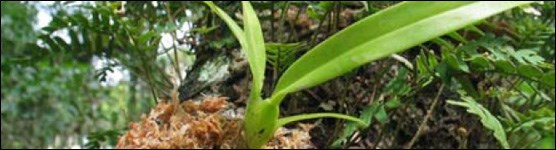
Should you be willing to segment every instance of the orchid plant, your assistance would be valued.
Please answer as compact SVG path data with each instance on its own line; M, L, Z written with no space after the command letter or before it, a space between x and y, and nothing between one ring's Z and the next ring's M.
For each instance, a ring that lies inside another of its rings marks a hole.
M327 117L338 118L356 122L362 126L368 125L360 119L350 116L334 113L323 113L305 114L279 118L279 105L288 94L319 85L329 80L342 75L355 68L368 63L403 51L427 41L465 27L501 12L530 2L505 2L501 1L481 2L466 2L462 1L444 2L403 2L362 19L330 37L310 50L291 65L278 80L276 87L270 97L261 97L266 64L265 45L261 28L257 15L250 3L243 1L243 29L238 26L228 14L211 2L205 2L220 18L224 20L241 45L242 51L246 54L253 79L244 121L245 137L249 148L260 148L269 140L277 129L286 124L300 120Z

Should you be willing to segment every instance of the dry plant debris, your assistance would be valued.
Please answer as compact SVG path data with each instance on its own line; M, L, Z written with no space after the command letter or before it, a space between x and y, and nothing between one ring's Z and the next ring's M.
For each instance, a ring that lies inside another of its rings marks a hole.
M247 148L243 140L242 123L243 119L242 108L234 109L232 105L227 103L227 98L223 97L208 97L201 101L188 100L179 104L175 101L171 102L160 103L150 112L148 116L143 115L141 121L132 123L128 132L119 138L116 148L159 148L163 149L188 148L221 148L225 149L236 148ZM275 133L274 138L262 148L315 148L310 140L309 131L314 126L309 124L299 124L297 129L287 129L282 127Z

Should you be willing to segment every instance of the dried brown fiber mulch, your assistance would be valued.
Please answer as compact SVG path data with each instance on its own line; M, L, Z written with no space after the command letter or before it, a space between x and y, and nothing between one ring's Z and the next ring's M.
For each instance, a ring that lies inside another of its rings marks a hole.
M129 131L119 138L116 148L159 148L163 149L176 148L222 148L226 149L233 148L246 148L243 136L242 127L243 119L242 108L235 108L227 102L227 98L223 97L207 97L200 101L195 101L191 100L183 102L180 104L176 101L159 103L147 116L143 115L140 122L131 123ZM316 148L310 141L309 131L314 126L309 124L298 124L297 129L291 129L281 128L277 130L274 136L263 148Z

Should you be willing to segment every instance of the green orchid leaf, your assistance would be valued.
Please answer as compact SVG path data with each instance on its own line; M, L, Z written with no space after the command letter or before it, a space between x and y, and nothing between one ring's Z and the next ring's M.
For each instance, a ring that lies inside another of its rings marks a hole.
M243 2L244 14L244 18L245 32L241 29L233 19L225 12L221 9L217 7L214 3L209 1L204 1L219 17L223 19L238 40L241 46L247 57L249 64L253 77L253 84L251 93L253 97L259 97L262 88L264 77L264 72L266 56L265 53L265 47L262 33L259 21L255 12L252 7L249 3Z
M330 118L334 118L343 119L355 122L359 124L361 126L365 126L367 125L366 122L358 118L341 114L333 113L315 113L311 114L305 114L293 116L291 116L279 119L278 122L278 127L282 126L289 123L297 121L311 119L328 117Z
M244 26L246 41L246 47L244 47L247 55L250 66L251 71L253 75L253 84L251 92L252 96L260 97L260 93L262 89L263 85L264 75L265 71L266 55L264 40L262 32L258 18L256 13L253 8L249 2L244 1L242 2L243 8L244 22Z
M315 86L345 73L368 62L392 55L424 42L465 27L493 15L517 6L529 3L531 2L404 2L397 5L377 13L358 22L346 28L324 41L308 52L288 68L279 80L277 85L273 93L273 101L280 102L286 94L294 92ZM442 27L437 25L442 23Z

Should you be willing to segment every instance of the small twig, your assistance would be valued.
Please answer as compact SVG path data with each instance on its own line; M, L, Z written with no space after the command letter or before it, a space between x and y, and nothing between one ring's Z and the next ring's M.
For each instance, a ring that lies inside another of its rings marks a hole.
M422 133L428 121L431 117L435 107L436 107L438 100L440 96L444 89L445 84L442 84L433 102L428 110L427 114L421 123L416 133L409 143L405 146L404 145L404 149L410 149Z
M284 17L286 13L289 9L289 2L285 2L284 6L281 10L280 19L278 22L279 22L276 30L278 32L282 32L282 34L284 33L283 28L285 26L284 23L285 17ZM284 38L280 38L279 36L278 40L281 42L285 42L282 40L280 39L286 39Z
M316 41L318 35L325 20L327 18L330 11L328 10L322 18L320 18L316 31L314 31L314 34L312 38L311 37L311 42L308 44L313 45L314 45Z
M176 18L182 10L184 12L184 16L186 16L186 9L184 4L182 3L180 3L181 7L176 10L172 15L172 18Z
M382 139L384 136L384 132L379 132L382 130L379 130L378 137L372 144L372 146L368 146L371 148L369 149L375 149L377 148L379 143Z
M334 16L333 15L334 11L331 9L327 12L329 13L328 17L328 21L326 33L326 37L328 37L331 33L331 28L332 30L331 26L334 26L333 23Z
M178 80L180 83L183 82L182 76L180 70L182 69L180 69L178 52L175 40L177 39L176 31L173 31L169 34L173 37L172 46L174 50L174 68L176 72L176 75L178 75ZM171 13L172 13L170 9L170 3L168 2L166 6L167 15L169 23L170 22L172 22L172 24L176 25L175 21L174 23L175 17L174 19L172 15L171 17ZM177 84L179 83L175 83L173 84ZM178 12L180 11L175 11Z
M155 95L155 91L152 87L151 89L151 93L153 97L153 99L155 103L155 105L158 104L158 100L156 94Z
M274 23L275 7L275 2L273 1L271 1L271 16L270 23L271 27L270 28L271 32L270 41L274 42L275 40L275 36L274 38L275 32L274 27Z
M316 94L310 90L305 90L303 91L309 94L309 96L310 96L314 99L318 100L319 101L323 101L323 99Z
M412 68L414 68L412 64L412 63L402 56L401 56L397 54L392 54L390 57L398 61L403 63L410 71L411 71L415 70Z
M339 28L340 20L339 22L340 18L341 5L339 1L338 0L335 4L336 8L335 17L335 22L334 27L332 33L335 33Z
M295 20L294 18L293 22L290 20L288 21L290 25L290 27L293 33L293 36L289 36L286 41L287 42L291 41L291 38L294 37L296 42L298 40L298 36L296 35L298 35L297 31L295 27L295 23L296 24L299 17L301 13L301 8L299 8L299 10L296 15Z

